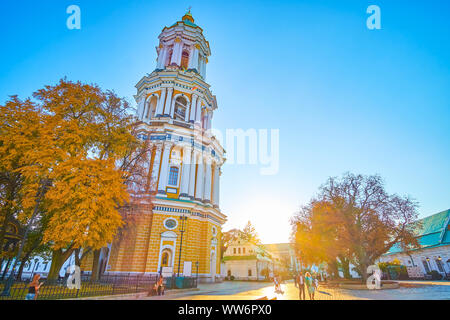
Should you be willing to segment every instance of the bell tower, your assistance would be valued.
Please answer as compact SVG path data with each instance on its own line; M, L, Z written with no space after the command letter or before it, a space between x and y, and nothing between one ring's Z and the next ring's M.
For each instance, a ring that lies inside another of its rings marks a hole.
M136 241L142 247L136 248L133 252L142 253L142 257L130 257L130 249L116 248L114 259L122 261L110 270L114 272L134 272L159 273L162 267L176 269L199 265L199 277L205 281L214 281L220 274L220 244L221 226L226 222L226 217L221 211L219 205L221 168L225 160L225 152L220 143L211 133L213 114L218 108L216 98L210 90L210 86L206 81L206 68L211 51L208 41L204 37L202 28L198 26L189 10L181 19L169 27L164 27L159 37L155 69L151 73L144 76L136 85L137 91L135 98L137 103L138 139L149 140L151 147L151 159L148 166L151 183L150 187L154 195L151 223L135 237L148 240L147 244ZM122 251L126 258L120 257Z

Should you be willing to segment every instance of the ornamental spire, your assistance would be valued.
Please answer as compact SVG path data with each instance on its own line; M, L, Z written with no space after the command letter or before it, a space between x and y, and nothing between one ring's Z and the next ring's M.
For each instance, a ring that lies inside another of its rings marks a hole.
M189 7L187 12L186 13L182 18L182 21L188 20L193 23L194 23L194 18L192 17L191 10L192 7Z

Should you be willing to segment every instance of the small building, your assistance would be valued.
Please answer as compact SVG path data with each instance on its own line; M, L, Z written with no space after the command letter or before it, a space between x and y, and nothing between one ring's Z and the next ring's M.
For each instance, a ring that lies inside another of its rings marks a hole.
M286 274L299 269L299 265L298 261L295 257L294 251L292 247L289 243L271 244L264 244L260 245L249 242L242 239L238 239L231 243L224 254L223 259L226 273L224 276L229 279L232 277L236 280L263 280L271 278L275 274Z
M421 278L435 270L444 277L450 277L450 227L449 223L450 217L450 209L422 219L418 221L419 223L416 231L420 247L419 249L415 249L408 252L403 251L399 244L394 245L389 251L380 258L380 261L385 262L393 261L395 258L407 267L408 273L411 278Z
M232 277L237 280L261 280L265 279L264 272L261 271L267 268L271 262L268 258L262 255L258 245L241 239L237 239L229 245L226 251L225 251L223 259L226 273L225 275L229 280Z

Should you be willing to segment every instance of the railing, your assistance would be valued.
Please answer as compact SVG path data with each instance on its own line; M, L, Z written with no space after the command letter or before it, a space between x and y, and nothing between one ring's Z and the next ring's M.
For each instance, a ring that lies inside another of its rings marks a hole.
M56 280L40 280L43 284L39 290L36 299L41 300L73 299L87 297L115 295L130 294L150 291L159 278L159 274L146 275L124 274L116 275L103 274L97 281L90 281L90 274L81 274L81 284L80 289L70 289L67 285L67 278L63 278ZM164 278L166 290L181 288L193 288L197 287L197 277L174 277ZM18 281L11 287L9 296L0 295L0 300L24 300L28 292L30 282ZM0 281L0 293L2 293L7 280Z
M80 289L70 289L67 285L67 278L63 278L56 280L42 280L43 284L38 291L37 300L46 300L71 299L85 297L123 294L136 293L147 291L156 283L159 275L102 275L101 278L95 281L90 281L90 275L82 275ZM25 299L29 288L29 282L15 282L11 288L8 296L0 296L0 300L20 300ZM6 281L0 282L0 290L2 293Z

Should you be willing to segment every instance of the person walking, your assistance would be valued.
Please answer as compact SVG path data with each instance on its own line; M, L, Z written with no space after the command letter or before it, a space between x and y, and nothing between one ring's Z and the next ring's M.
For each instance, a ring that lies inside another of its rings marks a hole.
M310 299L310 300L314 300L315 291L316 287L315 281L314 279L309 272L306 272L305 275L305 281Z
M305 300L305 279L303 275L302 271L300 271L295 280L296 286L299 290L299 300Z
M37 295L38 297L39 290L43 283L39 283L40 276L39 274L35 274L32 281L29 286L28 289L28 293L25 298L25 300L37 300Z

